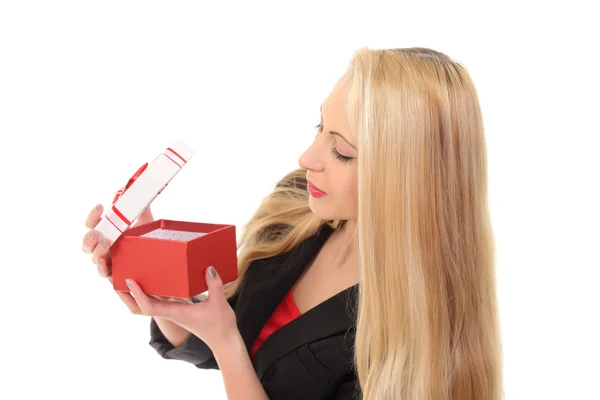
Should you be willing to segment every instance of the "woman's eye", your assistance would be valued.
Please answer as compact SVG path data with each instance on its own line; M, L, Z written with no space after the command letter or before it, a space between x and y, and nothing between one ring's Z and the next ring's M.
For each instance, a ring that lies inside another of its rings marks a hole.
M348 163L354 159L354 157L351 157L345 156L341 154L337 151L335 147L332 147L331 150L331 154L338 160L343 163Z
M339 153L335 147L335 142L334 140L333 146L330 151L333 156L339 161L343 163L347 163L351 162L354 158L355 157L351 157L345 156ZM316 131L317 129L317 134L323 131L323 124L319 124L315 126Z

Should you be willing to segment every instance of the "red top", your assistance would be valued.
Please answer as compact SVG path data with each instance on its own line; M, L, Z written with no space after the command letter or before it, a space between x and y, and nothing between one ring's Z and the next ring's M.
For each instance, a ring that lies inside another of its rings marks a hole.
M258 349L269 336L278 329L301 315L301 314L296 305L293 298L293 293L291 289L286 295L265 324L255 341L251 349L251 358L253 359Z

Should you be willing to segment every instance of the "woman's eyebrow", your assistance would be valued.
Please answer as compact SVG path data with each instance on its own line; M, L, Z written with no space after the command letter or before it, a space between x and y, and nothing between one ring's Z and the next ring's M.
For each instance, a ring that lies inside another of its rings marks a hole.
M329 131L330 133L334 135L338 135L340 137L350 145L353 149L357 150L355 146L348 141L343 135L338 132L334 131ZM320 109L321 115L321 119L322 117L322 105L321 103Z

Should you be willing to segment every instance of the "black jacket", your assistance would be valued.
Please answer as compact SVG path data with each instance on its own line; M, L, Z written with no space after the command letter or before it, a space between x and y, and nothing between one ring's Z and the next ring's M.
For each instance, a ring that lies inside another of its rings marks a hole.
M358 386L353 365L353 348L355 333L358 285L355 285L328 299L276 331L264 342L257 352L253 364L257 375L271 400L358 399ZM322 225L318 232L290 251L270 258L254 261L250 266L238 294L228 300L236 314L238 328L249 352L254 341L273 312L333 231L328 225ZM183 360L203 369L219 369L210 348L196 336L191 335L182 346L175 348L166 339L152 318L150 344L163 358Z

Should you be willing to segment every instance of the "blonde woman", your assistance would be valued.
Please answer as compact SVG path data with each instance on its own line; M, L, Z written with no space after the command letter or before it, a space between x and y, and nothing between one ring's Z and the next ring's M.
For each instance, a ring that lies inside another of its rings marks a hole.
M466 68L441 53L427 48L381 49L362 48L353 55L348 69L321 105L321 118L312 145L300 156L298 169L287 174L266 197L245 227L239 245L239 280L225 286L211 268L207 269L209 300L192 305L150 299L134 281L130 293L117 292L133 313L152 316L150 343L163 358L187 361L201 369L221 369L228 399L249 399L484 400L502 399L502 356L496 297L494 241L488 206L486 145L482 117L476 90ZM110 275L110 254L93 229L103 212L101 207L91 212L85 225L91 229L82 242L104 276ZM153 220L148 210L137 223Z

